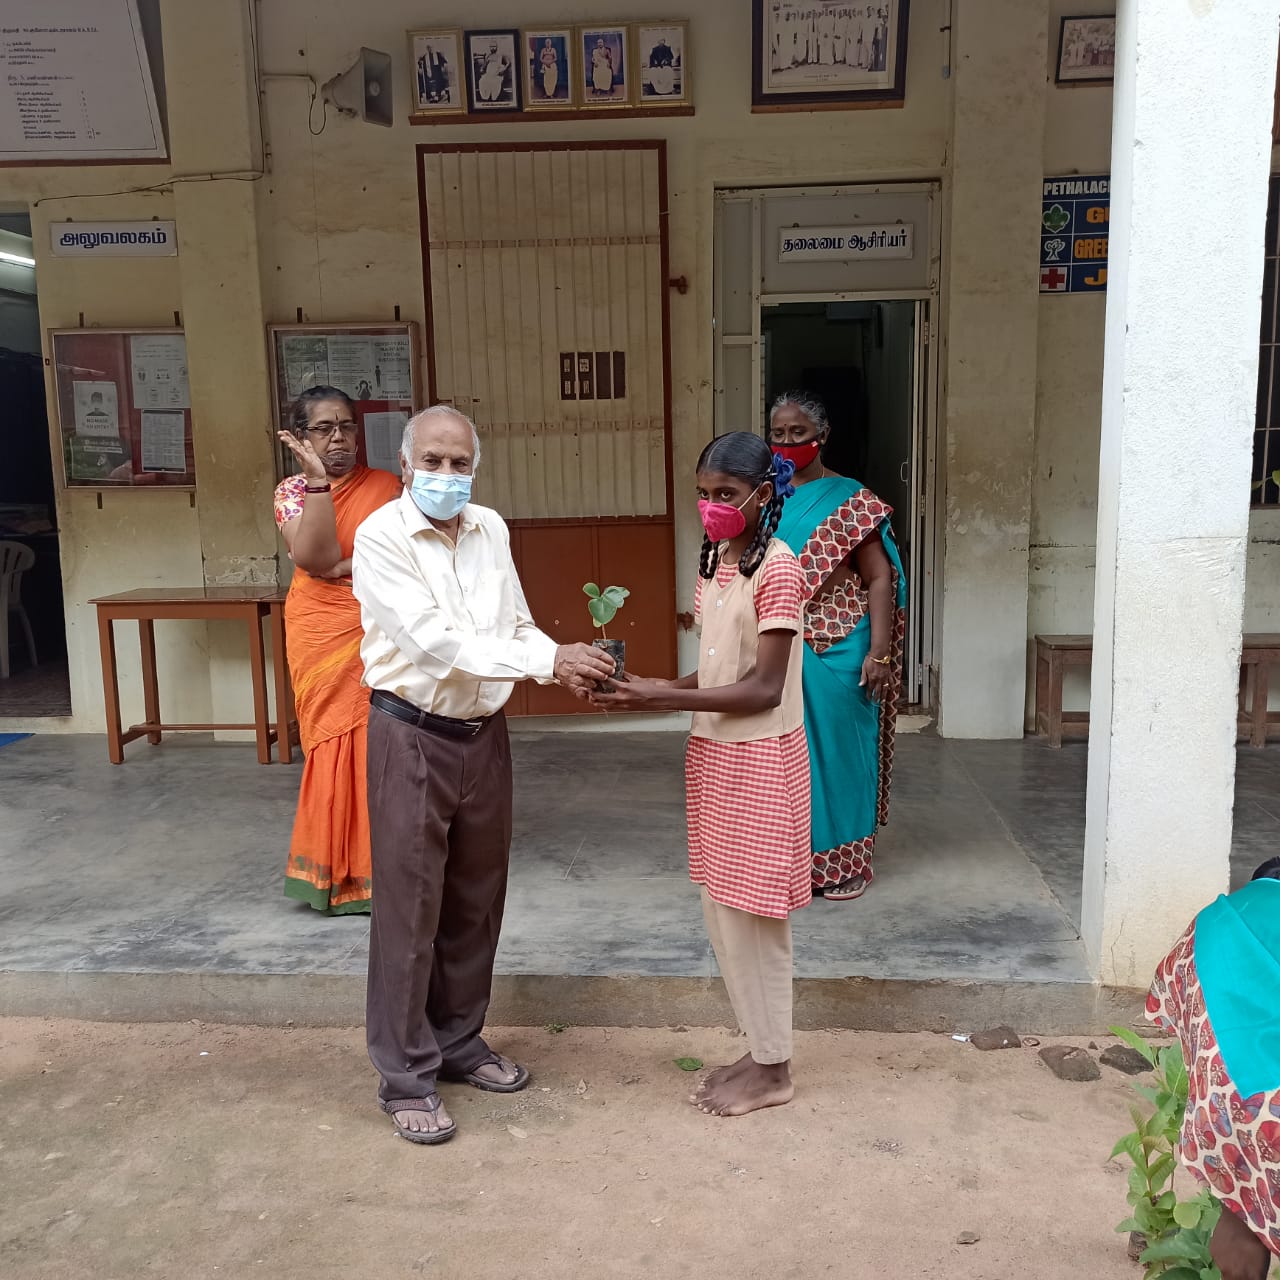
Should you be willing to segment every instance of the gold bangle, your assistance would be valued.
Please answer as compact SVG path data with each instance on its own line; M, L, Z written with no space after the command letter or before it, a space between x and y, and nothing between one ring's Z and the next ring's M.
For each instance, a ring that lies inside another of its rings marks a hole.
M891 657L887 656L881 659L868 655L873 663L888 667L891 662Z

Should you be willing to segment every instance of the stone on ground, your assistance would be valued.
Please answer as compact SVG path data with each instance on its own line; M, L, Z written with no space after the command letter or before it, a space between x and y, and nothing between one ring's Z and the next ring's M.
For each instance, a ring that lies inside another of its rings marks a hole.
M1055 1076L1064 1081L1079 1082L1097 1081L1102 1075L1097 1063L1084 1048L1066 1045L1053 1045L1041 1049L1039 1055Z
M1022 1047L1022 1041L1014 1030L1010 1026L1003 1025L978 1032L971 1036L970 1042L975 1048L986 1051L1010 1048L1018 1048Z
M1151 1069L1147 1059L1136 1050L1126 1045L1112 1045L1101 1053L1099 1062L1127 1075L1139 1075Z

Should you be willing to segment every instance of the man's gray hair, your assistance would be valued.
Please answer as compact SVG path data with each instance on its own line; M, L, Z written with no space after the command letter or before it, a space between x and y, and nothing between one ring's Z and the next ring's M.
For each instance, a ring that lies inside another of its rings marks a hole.
M473 421L454 406L446 404L436 404L418 412L407 421L402 439L401 455L412 468L414 439L417 425L432 415L449 417L466 424L471 433L473 444L473 456L472 471L478 470L481 458L481 444L477 429Z

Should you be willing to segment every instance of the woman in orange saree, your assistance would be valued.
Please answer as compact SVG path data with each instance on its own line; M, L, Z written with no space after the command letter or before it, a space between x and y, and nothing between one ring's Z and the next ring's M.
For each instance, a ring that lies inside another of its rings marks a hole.
M305 760L285 879L285 894L330 915L369 911L371 899L371 857L365 786L368 691L362 687L360 609L351 589L351 557L356 529L368 515L401 493L400 479L358 462L356 407L342 391L322 385L305 392L294 405L290 430L279 434L303 470L280 483L275 492L275 517L296 566L285 606L288 657Z

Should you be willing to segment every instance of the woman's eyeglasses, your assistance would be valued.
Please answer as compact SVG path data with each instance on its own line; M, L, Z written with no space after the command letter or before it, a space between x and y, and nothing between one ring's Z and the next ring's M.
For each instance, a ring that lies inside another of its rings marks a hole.
M329 438L335 434L344 435L355 435L358 430L358 424L354 421L346 420L341 422L331 423L319 423L308 426L302 429L303 434L316 438Z

